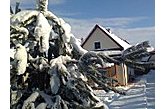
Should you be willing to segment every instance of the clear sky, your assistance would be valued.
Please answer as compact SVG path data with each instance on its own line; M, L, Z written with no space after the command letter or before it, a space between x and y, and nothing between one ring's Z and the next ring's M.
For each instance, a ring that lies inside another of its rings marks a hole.
M78 38L86 38L89 33L96 23L104 27L112 28L110 29L117 35L129 41L130 43L135 44L142 41L149 40L152 46L153 45L154 47L155 39L155 0L49 0L49 4L48 9L51 11L57 16L62 18L68 23L72 26L72 33ZM17 0L21 2L20 7L22 9L35 9L35 0ZM11 0L10 5L14 8L16 0Z

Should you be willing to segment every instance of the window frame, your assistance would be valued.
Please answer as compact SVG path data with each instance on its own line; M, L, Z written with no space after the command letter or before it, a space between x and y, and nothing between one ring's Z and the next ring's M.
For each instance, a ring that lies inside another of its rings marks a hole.
M98 50L101 49L101 42L99 41L94 41L94 50ZM98 44L100 45L95 45Z

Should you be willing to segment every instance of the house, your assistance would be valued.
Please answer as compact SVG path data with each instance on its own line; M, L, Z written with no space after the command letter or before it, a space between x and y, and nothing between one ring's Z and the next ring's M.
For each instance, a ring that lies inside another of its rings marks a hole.
M108 30L103 27L99 25L95 25L95 26L89 34L88 36L83 42L81 46L85 49L91 51L89 50L94 51L121 51L130 47L131 45L126 41L122 39L114 34L108 29Z
M112 57L113 56L120 56L123 50L124 50L130 47L131 45L126 41L117 36L110 31L110 29L105 29L105 28L101 26L96 24L94 28L91 31L88 36L83 42L81 46L85 49L89 51L102 52L103 52L108 55ZM133 69L129 68L124 64L119 65L111 64L113 65L109 64L111 65L107 66L104 68L107 72L107 76L111 77L118 80L119 84L122 85L127 85L128 81L129 74L133 73Z

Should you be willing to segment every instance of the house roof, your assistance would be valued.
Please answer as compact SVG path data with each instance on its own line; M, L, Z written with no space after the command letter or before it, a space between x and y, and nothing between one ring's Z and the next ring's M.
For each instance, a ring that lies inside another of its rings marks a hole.
M90 33L82 44L81 46L83 47L88 40L92 35L94 31L98 28L104 33L107 35L105 36L107 36L113 41L123 50L124 50L130 47L131 46L128 42L124 40L112 33L107 30L103 27L99 25L96 24L92 31Z

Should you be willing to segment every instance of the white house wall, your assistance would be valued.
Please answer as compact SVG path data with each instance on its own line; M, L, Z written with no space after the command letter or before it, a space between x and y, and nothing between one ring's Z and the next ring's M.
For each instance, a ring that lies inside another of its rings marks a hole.
M95 41L99 41L101 44L101 49L107 49L116 48L120 48L117 44L110 39L107 35L98 28L96 28L96 30L91 34L92 36L91 35L85 44L84 44L83 48L87 50L95 50L94 47L94 43Z

